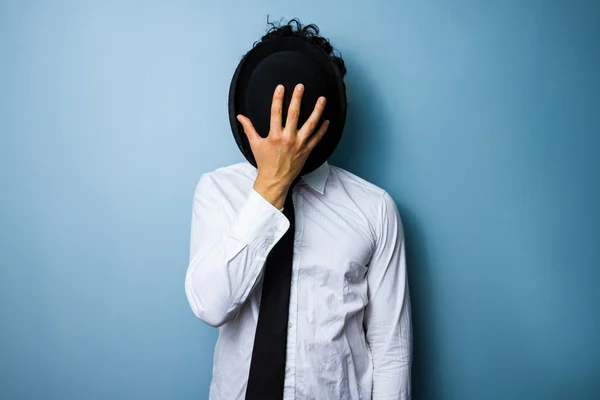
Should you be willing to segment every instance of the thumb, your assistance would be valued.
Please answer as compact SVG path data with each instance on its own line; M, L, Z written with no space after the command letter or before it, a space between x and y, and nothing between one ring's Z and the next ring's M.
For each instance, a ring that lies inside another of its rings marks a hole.
M241 114L238 114L237 117L238 121L242 124L243 129L247 137L249 142L252 143L253 141L257 141L261 139L260 135L258 134L249 118L246 117Z

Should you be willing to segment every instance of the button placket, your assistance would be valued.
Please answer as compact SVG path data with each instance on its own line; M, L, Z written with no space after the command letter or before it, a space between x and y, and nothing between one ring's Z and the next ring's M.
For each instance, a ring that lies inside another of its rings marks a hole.
M298 193L295 198L296 222L296 233L294 243L294 254L292 276L292 296L294 300L293 305L290 310L291 314L290 316L288 337L294 338L289 344L294 368L296 368L296 363L298 347L298 335L303 334L299 332L298 317L300 310L298 294L298 276L302 261L301 245L304 234L303 205L304 198ZM291 375L290 379L292 398L296 398L297 370Z

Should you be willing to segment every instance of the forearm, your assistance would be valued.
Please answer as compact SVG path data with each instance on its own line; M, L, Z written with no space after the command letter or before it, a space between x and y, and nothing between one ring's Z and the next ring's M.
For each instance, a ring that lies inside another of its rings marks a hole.
M290 183L285 179L279 180L262 178L258 176L252 188L276 208L282 210L289 189Z
M217 327L231 320L239 308L244 302L260 278L265 260L264 251L254 246L245 246L232 259L226 256L228 249L241 244L231 237L222 236L223 244L217 245L197 257L190 263L186 277L185 288L187 297L194 314L209 325Z
M373 372L373 381L372 400L411 400L411 372L410 363L406 360L410 357L408 354L401 357L399 361L390 364Z
M233 318L261 278L266 259L270 251L289 227L289 222L283 214L256 192L252 191L231 223L215 223L206 219L200 220L205 213L201 213L194 221L192 236L192 240L198 249L193 253L187 270L185 282L185 292L191 308L196 316L211 326L220 326Z
M404 299L398 307L401 311L398 319L392 324L386 323L384 315L381 319L381 324L371 322L369 340L373 358L373 383L372 400L411 400L411 377L413 342L411 318L411 306L410 297L407 286L400 298Z

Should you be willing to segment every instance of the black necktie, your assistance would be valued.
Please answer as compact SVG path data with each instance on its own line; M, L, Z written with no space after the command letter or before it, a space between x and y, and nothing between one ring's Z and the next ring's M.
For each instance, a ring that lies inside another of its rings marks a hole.
M248 383L245 400L282 400L284 386L290 291L295 224L295 216L292 192L295 185L301 179L298 175L290 186L285 200L283 212L290 222L289 228L270 251L265 262L262 290L256 331L250 366Z

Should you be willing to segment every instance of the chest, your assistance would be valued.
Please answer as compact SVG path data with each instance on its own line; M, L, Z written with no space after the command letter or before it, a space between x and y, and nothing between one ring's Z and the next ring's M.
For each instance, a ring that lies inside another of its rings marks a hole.
M375 243L370 223L355 203L347 202L325 202L319 197L304 197L294 193L295 217L294 257L296 266L301 276L308 276L312 277L322 284L341 284L349 282L356 282L364 279L367 270L367 266L375 247Z

